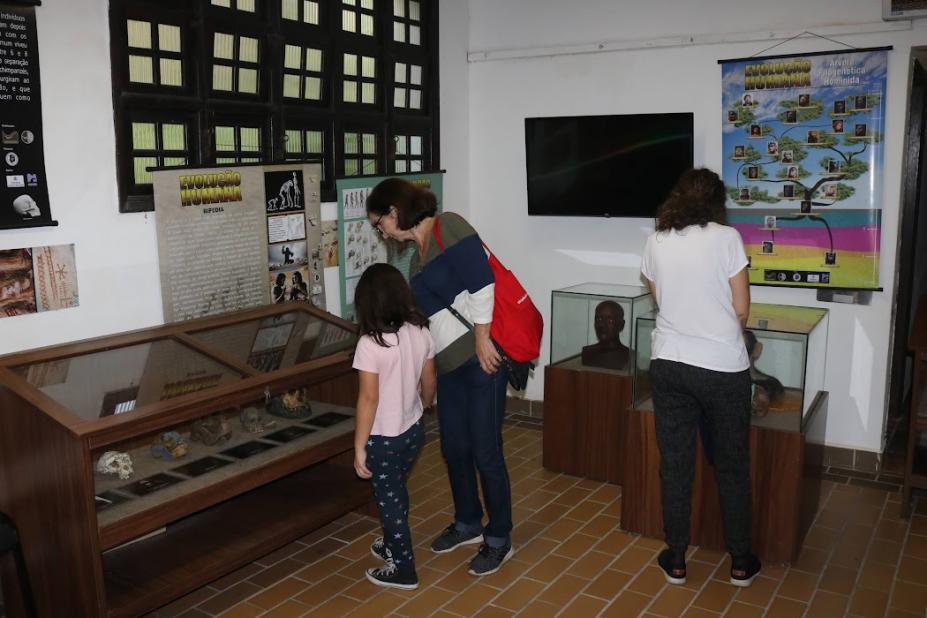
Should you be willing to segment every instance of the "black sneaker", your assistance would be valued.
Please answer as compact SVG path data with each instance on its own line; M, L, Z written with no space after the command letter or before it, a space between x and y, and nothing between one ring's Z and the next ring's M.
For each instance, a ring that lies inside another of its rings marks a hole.
M750 554L741 558L732 558L730 583L735 586L740 587L749 587L760 572L761 568L761 562L754 554Z
M680 553L667 548L660 552L658 559L658 564L663 571L666 580L669 584L678 585L686 584L686 566L684 553Z
M366 570L366 578L371 582L378 586L411 590L417 589L419 584L417 575L414 571L410 572L402 572L398 568L391 560L384 567L370 568Z
M462 545L481 543L483 540L482 534L468 535L457 530L454 524L451 524L431 543L431 550L436 553L441 554L449 552Z
M386 546L383 537L377 537L371 545L370 548L371 554L375 557L382 559L384 562L388 562L392 560L392 556L389 550Z
M493 547L483 543L480 548L476 556L471 560L468 571L470 575L479 576L484 576L494 573L500 569L503 563L511 559L515 552L514 548L511 544L501 547Z

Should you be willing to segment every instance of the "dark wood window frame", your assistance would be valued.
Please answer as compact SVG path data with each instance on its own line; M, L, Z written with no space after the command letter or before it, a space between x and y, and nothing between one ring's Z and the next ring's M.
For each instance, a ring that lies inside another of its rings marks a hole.
M325 169L322 190L323 201L335 201L334 179L344 174L344 133L358 128L376 134L378 174L392 173L395 169L393 135L423 134L423 170L440 170L438 87L438 0L421 2L421 46L393 41L393 0L374 0L374 37L342 30L341 1L320 2L320 24L282 19L282 0L260 0L255 14L211 5L210 0L110 0L110 21L114 108L120 212L140 212L154 210L151 186L135 184L131 120L185 123L190 165L211 165L224 154L215 150L215 127L228 123L262 127L260 159L271 163L294 158L286 150L286 130L321 130L324 138L322 159ZM129 83L127 18L147 21L181 26L183 87ZM259 38L258 95L212 91L213 37L214 31ZM284 52L286 43L323 51L322 101L283 99ZM375 105L343 102L343 53L374 56L377 68ZM394 66L397 61L421 65L423 71L422 110L394 108Z

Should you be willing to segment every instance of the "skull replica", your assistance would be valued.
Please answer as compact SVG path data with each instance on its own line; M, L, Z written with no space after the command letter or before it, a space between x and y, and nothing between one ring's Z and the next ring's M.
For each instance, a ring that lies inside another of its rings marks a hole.
M290 419L301 419L310 417L312 412L307 389L303 388L289 391L283 395L274 397L270 399L268 407L270 414L280 417Z
M97 462L96 470L100 473L105 474L116 474L120 479L125 480L130 479L134 471L131 459L128 453L124 453L115 451L105 451Z
M261 433L267 429L276 425L275 421L265 419L261 409L252 406L244 408L240 414L240 421L243 428L250 433Z
M232 432L231 427L222 413L215 413L193 422L193 427L191 433L191 440L199 441L208 446L212 446L230 439Z

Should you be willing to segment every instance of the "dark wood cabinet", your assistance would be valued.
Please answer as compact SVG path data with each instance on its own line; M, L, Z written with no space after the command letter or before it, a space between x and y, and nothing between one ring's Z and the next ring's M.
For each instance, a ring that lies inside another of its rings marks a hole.
M358 383L350 364L356 336L355 325L300 303L255 309L7 356L0 359L0 509L11 516L19 528L40 616L135 616L148 612L240 567L369 502L370 488L353 474L353 412ZM129 480L98 473L95 465L106 450L131 454L135 471ZM151 447L165 431L177 431L188 440L189 454L176 460L156 459ZM231 430L231 435L213 445L191 440L191 428L209 419ZM250 433L238 416L245 407L255 407L261 415L276 404L283 416L263 416L272 426ZM9 616L18 616L16 578L5 562L0 569ZM195 471L184 464L203 464Z

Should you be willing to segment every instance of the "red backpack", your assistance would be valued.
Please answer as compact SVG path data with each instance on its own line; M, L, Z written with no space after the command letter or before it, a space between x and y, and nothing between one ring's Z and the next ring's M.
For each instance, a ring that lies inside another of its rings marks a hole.
M539 358L543 328L543 317L532 301L530 297L513 273L505 267L483 242L484 249L488 252L488 261L494 277L494 307L490 335L510 358L517 362L526 362ZM444 253L444 246L441 238L440 217L436 217L434 225L435 239L440 250Z

